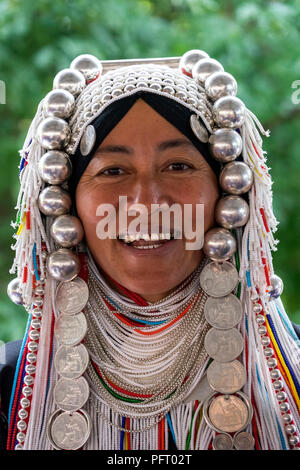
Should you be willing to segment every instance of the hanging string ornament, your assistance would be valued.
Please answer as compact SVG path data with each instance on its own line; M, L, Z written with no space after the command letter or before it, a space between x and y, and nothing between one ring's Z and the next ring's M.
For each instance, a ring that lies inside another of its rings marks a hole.
M99 445L99 436L93 437L92 422L88 409L89 387L98 380L91 372L88 325L93 315L84 317L93 304L81 251L84 233L80 220L72 214L72 200L68 192L68 180L72 172L72 157L79 145L83 158L90 153L95 143L96 135L92 122L112 103L142 90L168 97L186 107L192 112L190 120L191 129L199 140L208 144L213 159L219 161L222 167L219 178L222 193L215 210L216 226L205 234L203 250L209 262L202 267L199 280L190 284L205 294L204 315L208 326L202 350L212 359L206 374L211 394L197 406L195 416L185 414L191 433L186 445L177 420L176 410L189 405L179 405L175 398L189 397L196 384L188 382L183 390L178 386L168 420L171 431L173 423L178 433L174 438L179 446L187 445L191 448L237 449L299 449L299 369L293 368L297 344L290 322L280 299L283 287L282 282L274 273L271 254L278 242L273 236L278 224L272 209L272 183L262 145L261 135L269 136L256 117L237 96L237 83L220 63L201 50L191 50L179 58L100 61L95 57L87 54L77 57L68 68L59 72L54 79L53 88L40 103L21 150L20 177L21 186L17 206L15 257L11 272L18 275L9 285L8 294L15 303L24 305L29 314L29 322L22 347L10 409L8 449L66 449L93 448ZM130 407L115 402L111 404L130 418ZM115 294L109 291L102 278L97 278L102 290L113 299ZM195 423L201 408L205 419L196 432ZM201 379L208 363L204 361L196 378ZM75 437L66 433L71 426L78 430ZM154 420L152 429L161 429L160 421ZM148 307L142 306L137 314L142 316ZM120 432L132 432L123 424ZM165 419L168 405L159 417ZM167 302L162 302L162 309L167 307Z

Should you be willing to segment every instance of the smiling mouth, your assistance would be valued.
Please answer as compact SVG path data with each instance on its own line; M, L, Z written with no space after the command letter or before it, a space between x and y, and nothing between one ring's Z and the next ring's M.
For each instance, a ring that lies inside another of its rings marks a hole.
M171 241L174 240L174 233L162 233L142 234L138 233L136 234L123 234L118 236L118 241L122 243L127 246L141 250L145 250L154 249L158 248Z

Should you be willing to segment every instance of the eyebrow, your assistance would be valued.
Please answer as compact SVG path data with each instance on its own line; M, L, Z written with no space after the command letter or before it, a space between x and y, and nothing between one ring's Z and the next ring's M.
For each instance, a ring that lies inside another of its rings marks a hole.
M194 145L189 140L181 139L172 139L174 140L169 140L161 142L156 146L156 151L164 151L173 148L185 147L194 148ZM95 154L118 153L123 153L131 156L134 152L132 148L127 146L121 145L107 145L98 149Z

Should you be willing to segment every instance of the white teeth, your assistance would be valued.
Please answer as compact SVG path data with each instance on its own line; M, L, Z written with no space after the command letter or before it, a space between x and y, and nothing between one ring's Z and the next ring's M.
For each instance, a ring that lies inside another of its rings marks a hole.
M122 234L119 238L125 242L126 243L131 243L135 241L143 240L148 241L152 240L153 241L166 240L170 240L171 239L171 235L168 231L168 233L152 233L149 235L148 233L140 234L141 233L133 234Z
M155 233L151 233L151 240L156 241L158 241L160 238L159 234Z
M133 248L140 249L152 249L160 247L162 245L158 245L154 244L156 245L141 246L136 246Z

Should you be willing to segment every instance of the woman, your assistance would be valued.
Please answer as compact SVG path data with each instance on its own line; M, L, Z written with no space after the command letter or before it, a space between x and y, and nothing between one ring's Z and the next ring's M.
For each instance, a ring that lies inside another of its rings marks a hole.
M55 77L53 89L40 104L25 141L20 168L21 189L18 204L16 256L12 271L19 275L8 288L11 299L25 306L31 316L18 359L9 408L8 449L258 449L297 449L299 445L299 370L297 366L297 337L281 303L282 282L273 272L271 251L277 243L273 236L277 223L272 211L271 180L263 153L260 133L267 135L256 118L236 96L237 88L234 78L203 51L195 50L186 53L180 60L172 59L108 63L103 74L101 64L93 55L80 56Z

